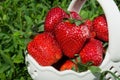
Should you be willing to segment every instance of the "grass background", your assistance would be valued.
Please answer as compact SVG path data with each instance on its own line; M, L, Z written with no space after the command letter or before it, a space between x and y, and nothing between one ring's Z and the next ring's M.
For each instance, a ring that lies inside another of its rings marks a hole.
M44 30L44 26L43 21L44 23L45 16L49 9L53 8L51 7L59 6L65 10L67 10L68 6L69 5L71 0L0 0L0 80L32 80L29 74L28 75L27 69L25 63L25 57L24 53L26 49L27 44L31 39L31 37L37 33L42 31ZM102 9L96 0L88 0L83 7L80 13L81 16L85 19L87 18L92 19L97 16L103 13ZM119 8L120 10L120 0L115 0L115 1Z

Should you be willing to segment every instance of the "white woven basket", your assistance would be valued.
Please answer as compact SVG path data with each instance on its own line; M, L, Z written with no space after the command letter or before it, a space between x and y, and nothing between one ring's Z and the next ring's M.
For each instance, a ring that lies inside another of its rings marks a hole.
M108 70L112 71L116 75L120 77L120 47L119 49L120 43L120 13L118 8L113 0L97 0L100 4L103 9L107 20L109 32L109 46L107 52L106 50L106 55L101 65L100 64L100 68L104 71L104 70ZM99 80L99 78L93 75L89 70L85 72L78 73L71 70L61 71L63 72L61 72L57 70L51 66L44 67L39 65L33 58L33 57L28 54L26 54L26 62L28 65L27 64L28 71L31 76L33 80ZM82 6L85 2L87 0L72 0L72 1L68 8L69 11L73 11L73 10L77 12L78 14ZM114 78L112 78L112 76L108 74L107 76L106 74L106 80L114 80Z

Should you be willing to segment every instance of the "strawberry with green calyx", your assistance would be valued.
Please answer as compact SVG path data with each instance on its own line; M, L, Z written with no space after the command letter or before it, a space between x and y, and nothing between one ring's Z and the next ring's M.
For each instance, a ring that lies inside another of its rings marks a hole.
M79 54L81 59L81 61L84 65L85 64L89 62L93 62L91 63L95 66L98 66L102 63L103 59L103 47L102 42L96 39L92 38L85 44L85 45L82 50L81 50Z
M106 19L104 14L101 15L96 17L95 17L93 21L93 29L96 33L96 37L101 40L104 41L108 41L108 28Z
M55 36L57 40L60 45L62 50L64 53L64 55L68 56L69 58L73 58L76 53L77 55L85 43L86 41L90 36L89 35L89 31L87 26L83 24L82 24L78 26L74 23L70 23L69 21L64 21L66 22L62 22L58 24L55 28Z
M92 66L92 63L90 62L86 62L88 63L84 64L81 62L81 58L80 58L79 54L75 54L75 58L71 59L76 65L77 67L77 71L75 72L80 72L87 71L90 66Z
M60 67L60 71L68 70L72 70L77 71L77 65L73 62L71 60L68 60Z
M27 48L28 52L40 65L45 66L49 66L55 63L60 59L61 59L62 56L62 52L58 44L54 38L54 37L51 33L45 32L37 35L36 35L34 39L30 42L28 44Z
M65 18L68 18L69 17L67 13L62 9L59 7L55 7L51 9L50 9L47 14L45 20L45 22L44 27L45 31L52 32L55 26Z

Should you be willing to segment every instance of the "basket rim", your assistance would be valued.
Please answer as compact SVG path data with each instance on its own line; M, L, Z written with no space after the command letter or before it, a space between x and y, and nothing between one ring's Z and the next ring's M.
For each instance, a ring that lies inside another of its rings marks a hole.
M28 64L27 68L29 68L29 65L33 65L34 66L36 70L41 71L49 71L53 73L56 73L58 75L65 76L63 75L72 74L78 76L79 76L83 77L91 73L90 70L89 70L82 72L78 73L80 72L76 72L72 70L68 70L60 71L56 69L52 66L43 66L39 65L35 59L28 53L27 52L26 50L25 55L26 53L25 60L26 64ZM110 53L109 55L108 51L106 51L106 54L104 59L100 66L97 66L102 69L106 67L104 66L108 65L106 64L110 62Z

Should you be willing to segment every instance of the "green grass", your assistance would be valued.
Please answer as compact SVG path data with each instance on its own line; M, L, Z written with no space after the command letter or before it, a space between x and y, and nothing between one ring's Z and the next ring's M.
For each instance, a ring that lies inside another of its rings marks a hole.
M71 0L0 0L0 80L32 80L30 76L27 71L27 69L25 63L25 57L24 53L26 49L27 44L31 39L32 36L39 32L44 31L42 22L44 22L45 16L48 10L52 8L52 7L59 6L65 10L67 10L67 8ZM81 10L80 14L84 19L88 18L92 19L96 16L103 13L102 9L99 5L95 0L88 0ZM115 0L120 10L120 2L119 0Z

